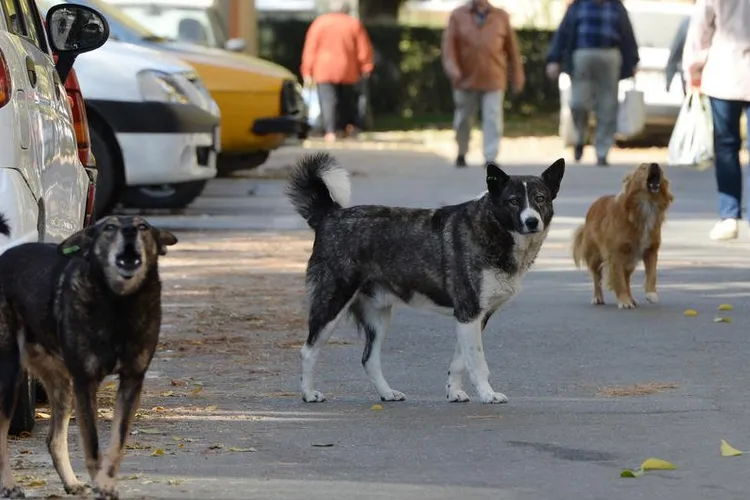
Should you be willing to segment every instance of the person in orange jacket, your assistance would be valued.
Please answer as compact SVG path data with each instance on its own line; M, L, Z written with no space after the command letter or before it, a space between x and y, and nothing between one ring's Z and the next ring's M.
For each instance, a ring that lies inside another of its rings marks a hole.
M307 32L302 57L301 72L305 85L316 84L320 101L326 142L336 141L336 131L345 131L349 134L353 133L357 112L357 97L356 85L363 79L368 78L374 67L372 45L365 28L358 19L350 15L351 7L348 1L342 0L331 1L331 12L321 15L314 20Z

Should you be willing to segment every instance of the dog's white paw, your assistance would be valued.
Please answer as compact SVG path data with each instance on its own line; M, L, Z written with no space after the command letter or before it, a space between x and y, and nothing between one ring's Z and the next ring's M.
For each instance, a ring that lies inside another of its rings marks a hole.
M91 492L91 487L85 483L81 482L78 482L67 485L64 485L64 489L67 495L86 495Z
M628 301L619 301L618 304L618 308L621 309L632 309L636 308L637 305L635 301L631 300L626 300Z
M646 300L650 303L651 303L655 304L659 302L659 296L657 292L649 292L647 293L646 294Z
M604 305L605 303L603 299L604 298L595 297L591 300L591 304L594 305Z
M454 391L449 391L447 397L449 402L467 402L471 400L468 395L465 391L461 390L456 390Z
M324 394L318 391L312 391L308 393L303 393L302 400L307 403L314 403L325 402L326 398Z
M103 488L95 487L93 490L95 500L118 500L119 496L115 489Z
M481 396L482 402L486 404L500 404L508 402L508 397L501 393L497 393L493 392Z
M389 391L391 392L385 394L381 394L380 397L381 401L404 401L406 398L402 392L394 390Z

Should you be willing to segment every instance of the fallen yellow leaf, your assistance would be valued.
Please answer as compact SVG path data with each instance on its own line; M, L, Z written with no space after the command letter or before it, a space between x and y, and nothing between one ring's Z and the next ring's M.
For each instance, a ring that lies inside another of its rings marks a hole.
M642 470L675 470L677 467L673 464L664 460L656 458L650 458L645 460L641 466Z
M243 448L234 447L230 447L228 450L231 452L255 452L258 450L254 448L253 447Z
M47 483L47 481L43 479L34 479L25 484L28 487L32 487L32 488L45 486Z
M371 410L384 410L384 406L380 404L374 404L371 406Z
M684 315L690 317L694 317L698 315L698 313L696 310L692 309L688 309L684 311Z
M204 387L200 386L190 390L189 393L190 396L195 396L201 393Z
M43 412L36 412L35 414L35 418L44 419L50 419L51 417L51 415L47 413Z
M107 390L111 390L115 389L117 385L115 381L109 381L103 385L102 388L103 389Z
M730 322L730 318L728 317L715 316L714 321L716 323L728 323Z
M180 449L183 449L184 447L184 443L178 443L177 447Z
M725 457L738 456L743 454L743 452L735 448L730 445L723 439L721 441L721 455Z
M723 311L729 311L733 310L733 306L730 304L722 304L718 306L718 310Z
M160 457L164 455L165 454L164 449L160 448L156 448L152 453L151 456L156 456Z
M172 390L168 390L168 391L160 393L160 396L164 397L168 397L173 396L174 392Z
M182 483L184 481L182 480L174 479L170 479L166 481L168 485L178 485Z

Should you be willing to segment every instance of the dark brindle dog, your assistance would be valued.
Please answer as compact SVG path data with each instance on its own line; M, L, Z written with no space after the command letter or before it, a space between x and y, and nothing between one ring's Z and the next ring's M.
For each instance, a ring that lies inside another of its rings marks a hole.
M314 368L321 348L329 338L340 318L348 311L365 335L366 341L362 359L365 370L383 401L399 401L405 398L404 394L391 388L382 374L380 351L394 306L401 304L430 309L456 318L457 343L446 386L448 401L463 402L470 400L463 388L463 375L467 372L483 403L504 403L508 398L491 387L482 342L482 333L490 316L519 291L522 278L531 267L547 235L554 212L553 207L565 170L565 160L557 160L539 176L510 176L493 164L487 165L486 178L487 192L478 198L461 204L434 209L417 209L382 206L348 206L350 195L349 175L330 155L320 154L304 157L292 174L288 194L297 211L316 232L306 278L310 302L308 339L302 349L302 397L305 402L322 402L326 397L313 386Z
M70 237L59 245L32 243L17 246L0 255L0 461L2 486L0 497L21 498L25 495L16 482L10 469L7 434L16 399L22 366L42 381L49 398L52 414L47 443L55 468L68 493L81 493L86 488L76 477L70 463L67 434L74 401L86 463L97 499L116 499L116 477L124 452L124 446L139 400L145 375L157 345L161 322L161 284L158 271L158 256L166 254L166 247L177 243L176 237L167 231L156 229L140 217L108 217ZM96 392L104 377L114 373L120 374L109 449L101 457L97 429Z

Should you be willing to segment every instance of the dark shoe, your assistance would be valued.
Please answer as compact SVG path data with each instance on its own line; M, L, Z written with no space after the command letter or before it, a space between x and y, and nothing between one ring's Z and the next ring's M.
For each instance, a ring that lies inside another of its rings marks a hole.
M606 158L607 157L598 157L597 160L597 166L609 166L609 164Z
M464 155L458 155L456 159L455 165L459 168L466 167L467 165Z
M574 148L574 159L576 162L580 162L582 158L584 146L582 145L576 145Z

